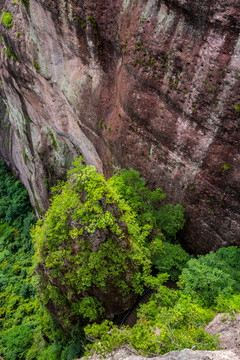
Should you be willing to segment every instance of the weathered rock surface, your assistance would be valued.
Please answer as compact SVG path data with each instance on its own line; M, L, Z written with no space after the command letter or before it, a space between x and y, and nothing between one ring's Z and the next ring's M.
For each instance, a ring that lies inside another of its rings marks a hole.
M218 334L220 335L219 340L220 338L220 348L225 349L229 349L235 353L239 358L240 356L240 314L237 314L235 318L233 319L227 314L218 314L208 325L206 328L206 331L211 334Z
M239 153L240 79L240 48L239 25L240 5L239 0L170 0L118 0L112 1L96 0L30 0L30 6L14 4L10 1L0 0L0 6L10 11L13 17L13 26L7 30L1 23L2 43L0 72L1 80L1 95L8 110L0 125L1 156L17 171L30 193L32 201L39 209L48 207L48 188L59 178L63 178L74 156L81 154L86 160L108 175L121 167L133 167L143 175L152 187L161 186L168 194L168 201L179 202L186 206L187 223L182 235L188 248L203 253L222 246L240 244L240 157ZM16 55L19 61L14 61L12 54Z
M167 354L163 356L159 356L150 358L156 360L239 360L240 357L235 356L237 355L230 351L195 351L186 349L181 351L174 351ZM114 352L110 356L105 358L107 360L148 360L149 357L140 356L134 353L131 349L123 347ZM98 360L103 359L97 355L89 358L89 360Z

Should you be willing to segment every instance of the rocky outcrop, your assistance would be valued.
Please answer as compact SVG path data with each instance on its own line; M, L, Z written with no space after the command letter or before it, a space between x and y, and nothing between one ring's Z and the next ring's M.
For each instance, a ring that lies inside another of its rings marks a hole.
M219 347L222 349L229 349L234 352L236 356L240 357L240 336L239 338L240 332L240 314L238 314L232 319L229 314L218 314L208 325L206 328L206 331L211 334L219 334L219 341L220 339Z
M1 23L1 94L6 112L0 124L1 155L18 172L39 212L48 207L49 188L59 178L63 178L74 157L81 154L87 162L95 165L100 172L110 175L121 167L132 167L140 172L152 187L161 186L168 194L168 201L179 202L186 206L187 223L182 235L186 246L192 251L204 253L222 246L239 244L240 236L239 190L240 180L239 131L240 99L239 91L240 75L239 1L189 0L118 0L114 1L94 0L28 0L11 2L0 0L0 5L12 14L12 28L6 28Z
M180 351L174 351L162 356L153 357L152 359L157 360L239 360L240 358L235 356L237 355L230 351L197 351L187 349ZM113 353L109 357L105 357L106 360L148 360L149 357L140 356L135 353L132 349L122 347ZM93 356L87 359L91 360L100 360L103 358L100 356Z

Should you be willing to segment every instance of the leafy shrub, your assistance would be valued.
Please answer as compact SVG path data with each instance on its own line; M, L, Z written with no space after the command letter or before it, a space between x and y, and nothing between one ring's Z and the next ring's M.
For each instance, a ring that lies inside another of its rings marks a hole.
M15 227L19 230L21 230L23 225L24 220L27 215L33 211L30 204L28 195L27 191L23 186L20 181L16 180L16 178L11 175L6 166L1 160L0 162L0 179L1 177L0 186L0 219L11 224L11 226Z
M47 304L56 298L63 310L67 304L74 318L87 316L91 321L101 313L103 307L100 300L90 293L85 298L76 294L81 299L72 302L73 290L98 286L103 293L109 287L109 282L113 283L123 296L129 292L141 293L145 284L149 286L160 283L165 279L164 274L154 279L151 275L151 254L161 255L163 251L162 241L165 237L157 225L158 216L157 212L165 195L160 189L151 192L136 171L124 171L107 181L93 169L77 164L69 175L69 183L55 188L55 194L52 202L53 210L49 222L45 222L49 227L48 238L39 237L37 259L45 262L46 268L51 274L53 284L59 277L64 282L63 286L69 286L70 290L65 296L57 288L43 282L42 300ZM19 181L9 173L4 163L0 162L0 340L0 354L5 359L24 358L28 360L44 359L59 360L70 360L82 355L85 342L81 328L71 325L72 336L65 332L50 316L39 300L31 280L33 272L32 263L33 248L29 232L34 219L27 192ZM84 238L92 242L96 233L99 240L98 251L93 251L88 241L82 243L78 240ZM69 273L62 266L65 260L73 267ZM64 318L67 314L64 309L59 318L64 324ZM78 250L78 258L72 259L73 249ZM40 222L35 229L44 227ZM49 259L43 258L48 251ZM21 334L26 336L21 341ZM106 267L101 266L105 263Z
M158 227L162 230L167 239L176 239L176 235L179 230L183 228L185 222L184 215L184 208L179 204L175 205L171 204L167 204L163 206L157 211L157 223Z
M216 253L210 252L209 254L200 256L198 259L190 259L186 267L183 271L179 283L182 289L183 293L193 296L199 296L204 304L208 306L212 305L217 297L221 294L227 296L235 292L240 292L240 249L235 246L219 249Z
M216 299L214 308L220 313L228 313L233 316L238 312L240 311L240 293L236 293L228 296L224 296L220 294Z
M0 160L0 315L0 353L6 360L23 358L31 345L33 340L32 332L34 328L33 321L35 309L35 290L30 282L33 248L29 233L29 229L34 221L34 217L28 197L27 191L19 181L9 172L4 163Z
M123 169L120 174L116 174L108 181L120 194L124 198L134 211L137 214L138 220L141 224L145 224L147 222L161 230L168 240L175 239L178 231L183 227L185 222L184 215L184 208L179 204L176 205L170 204L161 205L161 202L166 196L159 187L152 192L146 185L144 179L140 177L138 172L132 169L129 170Z
M189 259L190 258L188 253L178 244L173 244L165 242L163 244L163 252L159 254L160 253L156 253L152 255L152 261L159 273L168 273L170 276L171 280L176 281L181 273L186 264Z
M132 169L129 170L123 169L120 174L115 174L112 178L108 180L109 185L116 189L121 196L126 201L137 216L138 220L140 224L150 223L152 226L156 226L156 214L155 207L159 208L161 201L165 198L166 194L164 194L160 188L155 189L157 190L151 191L145 184L145 180L139 176L138 172Z

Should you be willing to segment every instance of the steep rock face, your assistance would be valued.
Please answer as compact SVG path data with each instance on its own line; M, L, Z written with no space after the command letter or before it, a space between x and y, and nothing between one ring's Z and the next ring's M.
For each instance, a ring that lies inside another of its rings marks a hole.
M160 186L168 193L168 201L179 202L186 206L187 224L182 235L188 248L193 251L204 252L226 245L239 244L240 236L239 190L240 184L239 128L240 100L239 90L240 74L239 1L189 0L117 0L113 1L93 0L30 0L29 6L0 0L0 6L10 10L13 17L13 26L7 30L1 24L3 39L0 46L6 50L1 53L1 95L8 110L0 125L1 154L19 173L21 178L29 190L33 203L46 210L48 204L48 188L59 178L64 178L66 170L74 156L81 153L87 162L95 165L99 171L109 175L120 167L132 167L140 172L153 187ZM19 61L14 61L12 54L16 55Z

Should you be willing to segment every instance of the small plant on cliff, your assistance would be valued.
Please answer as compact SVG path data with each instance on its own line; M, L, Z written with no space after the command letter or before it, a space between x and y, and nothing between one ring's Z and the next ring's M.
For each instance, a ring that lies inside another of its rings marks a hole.
M15 55L11 47L9 45L6 49L6 46L3 50L3 54L6 54L8 58L12 58L14 61L19 61L18 57Z
M222 165L222 172L225 172L230 170L231 168L231 166L229 164L225 163Z
M234 104L234 110L238 113L240 113L240 105L236 104L235 106Z
M122 307L126 296L135 299L135 294L141 294L151 275L151 258L154 253L161 253L163 249L162 242L164 235L158 227L159 214L156 210L165 196L159 188L152 192L146 187L144 182L134 170L124 170L107 181L92 167L84 166L78 158L74 164L75 168L68 173L68 182L56 186L50 208L46 214L45 219L39 221L32 233L35 242L37 269L39 276L39 288L43 302L50 309L54 308L65 327L77 322L81 325L86 322L107 318L113 314L124 311ZM184 224L179 222L176 228L174 224L174 232Z
M96 20L90 15L89 14L88 19L90 22L94 30L94 34L97 36L99 35L98 32L98 28Z
M34 61L32 61L32 63L37 73L41 72L40 71L40 66L38 65L39 64Z
M1 20L3 24L5 27L6 28L11 28L12 24L12 17L10 12L4 12L2 15Z

